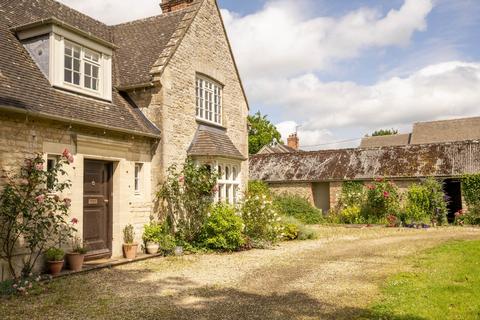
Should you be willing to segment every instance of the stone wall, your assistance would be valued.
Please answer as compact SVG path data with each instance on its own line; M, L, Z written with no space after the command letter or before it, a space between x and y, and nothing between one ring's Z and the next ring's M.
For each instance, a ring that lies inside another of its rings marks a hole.
M276 195L289 194L299 196L305 198L314 206L314 199L313 195L312 184L307 182L306 183L302 183L275 183L269 185L272 192Z
M83 185L84 181L83 164L85 158L110 161L114 164L113 181L113 237L112 242L113 256L122 256L123 228L128 223L135 225L137 241L141 241L144 224L148 222L152 211L152 189L150 176L152 140L145 138L111 132L66 124L60 122L34 119L19 114L1 112L0 117L0 168L12 174L16 173L26 157L31 157L36 153L43 153L45 158L49 155L60 155L66 147L74 154L75 162L67 168L68 177L72 182L72 186L63 196L72 198L72 205L70 209L70 217L75 217L79 219L78 231L81 238L83 227ZM141 193L137 194L133 193L134 171L134 166L138 161L144 164L144 173ZM5 179L0 179L1 184Z

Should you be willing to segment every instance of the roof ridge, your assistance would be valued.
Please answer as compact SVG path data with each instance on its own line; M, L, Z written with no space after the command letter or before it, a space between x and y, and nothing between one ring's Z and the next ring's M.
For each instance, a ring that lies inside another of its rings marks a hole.
M108 26L106 23L99 20L91 16L65 4L57 0L41 0L43 1L47 1L54 2L58 4L62 7L67 8L67 9L75 12L88 18L105 26L105 27L109 27ZM38 3L38 0L37 1Z
M164 13L159 14L143 18L133 20L124 22L117 24L109 25L110 28L114 28L121 27L129 25L133 25L146 22L150 22L152 20L156 20L156 19L168 17L182 13L184 12L181 11L186 9L185 7L184 9L172 12Z

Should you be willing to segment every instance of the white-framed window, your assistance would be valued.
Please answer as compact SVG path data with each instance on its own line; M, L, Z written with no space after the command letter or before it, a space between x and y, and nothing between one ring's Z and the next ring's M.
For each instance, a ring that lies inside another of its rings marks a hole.
M99 91L100 82L101 63L100 65L101 54L86 48L67 41L65 41L64 52L64 82L73 85L90 90Z
M134 190L135 194L139 194L141 193L142 185L142 174L143 164L141 163L137 163L135 164L134 175Z
M235 164L223 162L218 162L217 167L218 172L220 176L218 180L218 190L216 196L216 200L220 202L225 202L231 204L237 204L239 199L240 173L240 164Z
M222 86L219 84L213 81L203 77L197 76L196 83L196 115L198 119L199 119L218 124L222 124Z

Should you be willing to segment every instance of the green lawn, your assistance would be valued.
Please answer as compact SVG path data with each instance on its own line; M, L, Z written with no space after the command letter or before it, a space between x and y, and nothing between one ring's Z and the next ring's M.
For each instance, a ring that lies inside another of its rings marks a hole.
M429 251L413 260L413 267L411 272L401 273L389 278L382 289L382 298L373 305L368 313L367 319L376 319L480 319L480 241L455 241L446 244Z

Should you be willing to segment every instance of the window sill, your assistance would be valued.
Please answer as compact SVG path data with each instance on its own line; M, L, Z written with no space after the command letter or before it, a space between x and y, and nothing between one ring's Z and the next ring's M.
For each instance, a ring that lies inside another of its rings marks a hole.
M207 120L197 117L196 116L196 121L197 123L209 126L215 127L221 129L226 130L227 128L221 124L211 121Z

